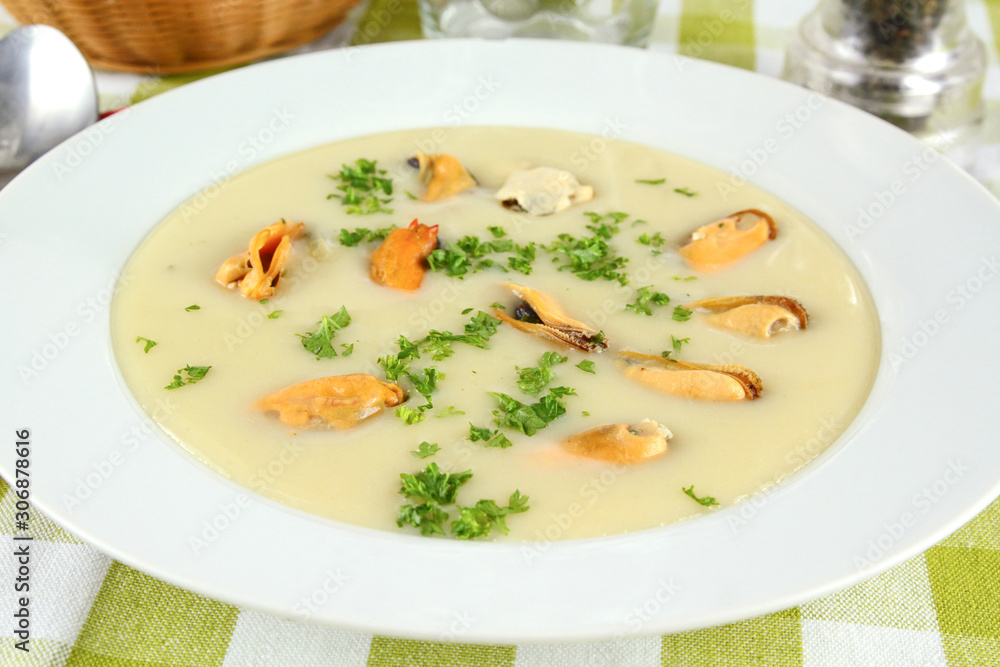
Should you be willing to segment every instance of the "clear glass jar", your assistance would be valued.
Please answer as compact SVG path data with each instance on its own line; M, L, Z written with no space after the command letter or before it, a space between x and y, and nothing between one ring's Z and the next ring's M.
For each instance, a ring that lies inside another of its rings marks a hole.
M967 26L965 0L821 0L815 10L802 21L790 38L783 77L868 111L924 139L945 153L961 155L976 139L983 115L981 90L986 68L985 48Z

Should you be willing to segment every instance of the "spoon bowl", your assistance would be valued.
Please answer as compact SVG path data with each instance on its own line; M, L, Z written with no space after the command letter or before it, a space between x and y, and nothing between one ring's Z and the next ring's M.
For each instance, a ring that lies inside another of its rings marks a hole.
M0 185L42 155L63 141L96 121L98 117L98 102L93 74L86 60L72 42L57 29L43 25L28 25L16 29L0 40Z

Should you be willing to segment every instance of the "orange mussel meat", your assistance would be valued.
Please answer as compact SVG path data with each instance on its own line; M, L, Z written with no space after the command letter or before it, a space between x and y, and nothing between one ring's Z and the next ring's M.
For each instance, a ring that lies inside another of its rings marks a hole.
M744 257L777 235L777 227L771 216L762 211L751 209L733 213L725 218L700 227L692 233L678 251L692 269L708 273L721 269Z
M230 289L238 287L244 296L258 300L270 297L274 294L277 282L291 253L292 242L303 234L304 223L289 224L284 219L258 232L252 237L247 250L226 260L216 273L215 278L218 283Z
M436 248L438 225L429 227L419 223L415 218L407 228L393 229L372 255L369 274L372 280L381 285L406 290L415 290L419 288L427 268L426 258Z
M406 399L406 394L401 387L366 374L350 374L320 378L296 384L269 395L256 403L255 407L260 410L277 412L280 421L290 426L303 427L325 426L339 430L350 428L382 412L385 408L398 405Z

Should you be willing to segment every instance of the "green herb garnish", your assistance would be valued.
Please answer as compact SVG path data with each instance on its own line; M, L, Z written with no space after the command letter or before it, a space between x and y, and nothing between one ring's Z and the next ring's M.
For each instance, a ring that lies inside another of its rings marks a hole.
M184 369L179 369L173 378L173 382L166 386L165 389L175 389L188 384L195 384L206 376L212 366L193 366L187 365ZM188 376L186 378L182 377L184 375Z
M145 341L144 349L144 353L148 353L153 346L157 345L157 342L147 338L141 337L137 337L135 342L139 343Z
M661 178L657 179L635 179L635 182L641 184L657 185L662 184L666 182L666 178Z
M411 408L404 406L400 406L395 409L394 414L406 424L411 425L421 422L427 417L424 411L418 408Z
M354 247L363 242L380 242L384 240L392 230L396 228L395 225L374 230L360 227L352 231L345 229L341 229L339 233L339 241L341 245L348 247Z
M494 500L479 500L474 507L460 507L460 518L452 522L451 527L452 534L459 539L471 539L487 536L494 527L506 535L510 532L505 523L505 517L510 514L525 512L530 508L527 504L529 498L520 494L518 489L509 498L508 507L499 507Z
M672 318L674 320L680 322L688 321L691 318L693 311L684 308L680 306L676 306L673 311Z
M517 368L519 374L518 387L526 393L533 395L540 393L555 377L552 367L558 364L566 362L569 358L560 356L558 352L551 351L543 354L539 360L537 367L523 368Z
M626 304L626 309L631 310L637 313L652 316L652 311L650 304L661 306L668 304L671 301L669 296L660 292L650 292L652 286L645 286L637 289L638 295L635 303Z
M280 316L284 311L279 309L273 311L267 315L268 320L269 319L278 319Z
M553 261L560 270L570 271L582 279L590 281L599 279L616 280L622 285L628 284L629 280L623 269L629 260L620 256L607 244L607 240L619 232L619 225L628 215L623 213L611 213L603 216L595 213L586 213L593 223L587 226L594 236L577 238L569 234L560 234L555 241L544 247L547 252L554 255Z
M596 374L595 365L594 361L588 360L584 360L575 366L585 372Z
M444 525L450 515L441 506L455 504L459 511L459 518L451 523L451 532L457 539L472 539L486 536L495 528L506 534L508 530L505 521L506 516L527 511L529 498L517 490L510 496L506 507L501 507L491 500L480 500L474 506L466 507L456 504L457 492L472 476L471 470L454 474L441 472L436 463L429 463L421 473L400 475L402 483L399 493L419 504L405 504L400 507L396 521L398 526L410 525L420 529L422 536L445 535Z
M340 200L348 214L365 215L377 213L393 213L392 209L384 206L392 201L393 185L391 178L385 177L386 171L377 167L377 161L362 159L358 159L354 166L342 165L340 173L328 176L341 184L336 187L340 194L335 193L328 195L328 199L335 198Z
M434 462L428 464L422 472L413 474L402 473L400 477L402 481L399 493L411 500L425 500L445 504L454 504L458 488L467 482L472 476L471 470L467 470L461 473L442 473Z
M495 392L489 392L497 401L499 408L493 411L494 421L498 426L515 428L530 437L538 430L544 428L561 415L565 413L565 404L559 400L558 395L551 391L536 402L530 405L522 403L506 394Z
M686 187L682 188L674 188L674 192L690 197L696 196L698 193L690 190Z
M194 311L200 310L200 306L196 304L194 304L185 308L185 311L189 312Z
M437 444L424 441L419 444L417 449L411 452L412 455L421 459L430 457L440 450L440 448Z
M661 353L661 357L668 358L674 353L679 353L683 345L689 342L691 338L685 338L679 339L672 335L671 336L672 350L668 350Z
M687 495L703 506L708 506L719 505L715 498L710 496L705 496L700 498L694 493L694 489L693 485L688 488L682 488L682 491Z
M644 245L650 246L654 248L658 248L664 245L667 241L659 231L650 236L649 234L644 233L636 239L637 243Z
M495 430L482 427L477 427L470 422L470 434L467 438L472 442L482 441L486 447L507 448L513 444L499 429Z
M323 316L317 324L317 331L305 334L295 334L302 339L302 345L318 359L336 357L337 353L332 343L337 331L351 324L351 318L343 305L338 312L331 316Z

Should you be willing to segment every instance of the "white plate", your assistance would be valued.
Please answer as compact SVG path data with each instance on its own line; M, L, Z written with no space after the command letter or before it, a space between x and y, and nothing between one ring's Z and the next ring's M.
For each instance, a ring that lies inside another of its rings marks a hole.
M1000 376L998 347L1000 206L982 187L909 136L860 112L778 81L704 62L624 48L549 42L433 41L340 50L267 63L189 85L108 119L47 155L0 193L0 264L6 292L0 346L4 351L2 474L13 480L15 429L31 429L31 501L58 522L119 560L182 587L240 605L355 630L434 640L501 642L577 640L679 631L724 623L790 607L860 581L927 548L966 522L1000 492L1000 448L995 446L995 379ZM869 284L881 316L883 354L874 392L857 421L819 460L773 492L691 522L608 539L540 544L480 544L385 533L338 525L269 502L211 473L150 427L119 380L109 341L108 304L119 268L151 227L194 193L261 162L325 142L403 127L447 126L460 123L547 126L627 139L688 155L771 191L809 215L844 248ZM206 539L207 548L193 549L192 538Z

